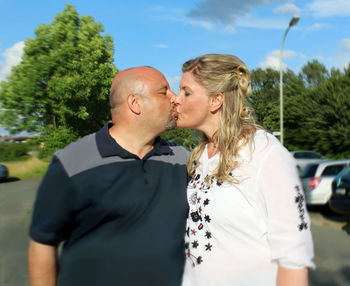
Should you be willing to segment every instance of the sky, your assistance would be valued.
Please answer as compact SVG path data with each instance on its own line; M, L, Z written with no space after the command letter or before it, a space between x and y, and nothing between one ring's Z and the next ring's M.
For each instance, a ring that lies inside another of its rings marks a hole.
M270 67L278 71L280 62L279 58L282 38L293 16L300 17L299 23L289 30L285 43L283 57L283 67L298 73L303 65L315 58L330 69L335 68L342 69L350 63L350 0L178 0L174 1L166 0L122 0L69 0L64 1L58 0L0 0L0 80L5 80L11 71L11 67L19 63L26 40L35 36L34 30L41 24L50 24L57 13L61 12L66 4L74 5L80 15L90 15L98 22L102 23L107 34L111 35L114 41L114 60L116 67L120 70L131 67L145 65L153 66L164 73L174 91L178 91L182 63L197 56L208 53L223 53L234 54L243 60L250 69ZM0 135L4 131L0 127Z

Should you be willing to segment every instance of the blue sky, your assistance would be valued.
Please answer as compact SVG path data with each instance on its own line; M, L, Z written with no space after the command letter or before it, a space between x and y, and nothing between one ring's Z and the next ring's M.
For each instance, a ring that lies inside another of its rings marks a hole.
M101 0L97 1L85 0L72 0L68 1L54 0L49 1L39 0L0 0L0 80L4 80L13 66L19 62L25 40L34 36L34 30L38 25L50 23L56 14L62 11L66 3L75 6L80 15L90 15L103 24L106 32L113 37L115 46L115 63L119 70L134 66L150 65L162 70L176 92L181 72L181 66L184 61L205 53L227 53L236 55L244 61L250 69L271 67L279 69L279 51L283 34L292 16L300 16L300 22L289 31L285 45L284 64L296 72L306 63L313 59L317 59L329 68L344 68L350 61L350 0L199 0L155 1L133 0L125 1Z

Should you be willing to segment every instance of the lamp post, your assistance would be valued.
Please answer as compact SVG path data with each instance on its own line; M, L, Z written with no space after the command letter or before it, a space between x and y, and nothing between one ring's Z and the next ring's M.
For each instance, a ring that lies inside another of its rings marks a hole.
M279 83L280 89L280 141L283 146L284 142L284 136L283 125L284 127L283 120L283 55L284 43L287 35L291 27L295 26L298 22L300 18L301 17L295 16L290 20L288 27L284 33L281 44L280 55L280 85Z

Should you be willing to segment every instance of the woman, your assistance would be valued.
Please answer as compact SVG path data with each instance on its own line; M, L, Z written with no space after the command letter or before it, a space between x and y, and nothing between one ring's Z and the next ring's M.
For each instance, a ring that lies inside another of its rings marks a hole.
M303 194L294 161L287 150L281 145L277 139L255 124L249 109L245 104L246 97L250 90L250 74L244 63L236 57L231 55L207 54L184 63L179 95L174 99L177 106L179 127L192 128L202 131L204 136L201 143L193 150L188 165L190 178L188 189L189 212L186 235L186 262L183 286L250 286L254 285L265 286L307 285L307 267L314 267L312 260L313 250L309 218L306 211Z

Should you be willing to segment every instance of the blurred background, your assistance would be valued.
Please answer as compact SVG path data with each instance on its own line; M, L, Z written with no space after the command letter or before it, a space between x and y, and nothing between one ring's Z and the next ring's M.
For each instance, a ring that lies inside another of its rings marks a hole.
M254 111L256 121L276 136L296 160L312 222L317 269L310 273L312 286L350 285L350 218L350 64L350 0L257 0L235 1L226 0L174 1L143 1L139 0L123 1L102 0L34 1L1 1L0 34L0 285L26 285L26 254L27 230L36 189L47 168L53 153L75 140L98 129L110 120L108 98L111 80L119 70L135 66L150 65L164 72L174 92L178 91L182 62L205 53L224 53L236 55L246 63L251 72L252 94L246 99ZM183 145L190 150L198 143L201 133L191 130L177 129L163 134L165 138Z

